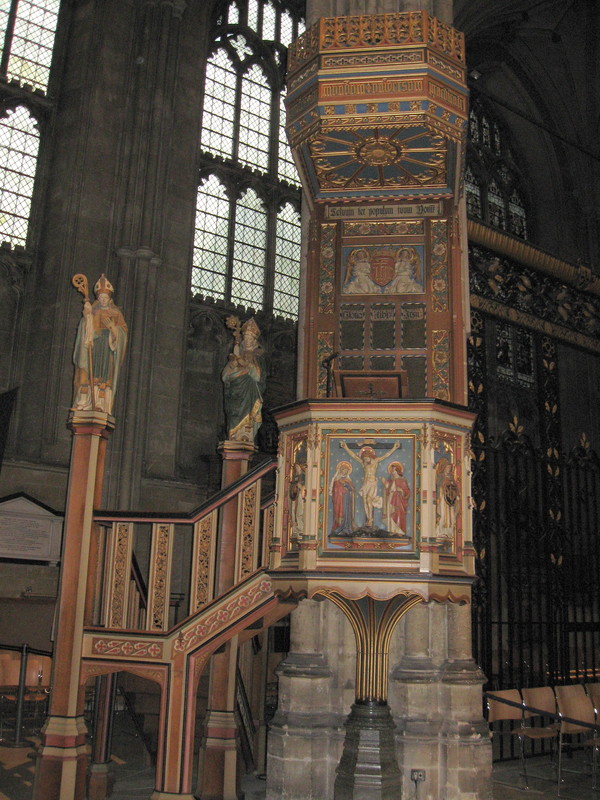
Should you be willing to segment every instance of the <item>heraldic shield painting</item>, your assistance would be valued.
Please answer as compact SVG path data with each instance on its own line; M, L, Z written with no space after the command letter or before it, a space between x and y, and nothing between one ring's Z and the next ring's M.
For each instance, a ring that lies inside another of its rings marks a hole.
M376 545L385 539L394 550L413 550L415 546L415 495L414 436L406 435L392 438L330 437L328 447L327 510L325 524L325 550L352 549L352 542L363 551L368 539L373 540L374 549L381 549Z
M377 294L390 295L420 293L424 292L423 263L424 250L423 245L366 245L359 247L344 247L342 254L343 261L342 280L342 295L360 294Z

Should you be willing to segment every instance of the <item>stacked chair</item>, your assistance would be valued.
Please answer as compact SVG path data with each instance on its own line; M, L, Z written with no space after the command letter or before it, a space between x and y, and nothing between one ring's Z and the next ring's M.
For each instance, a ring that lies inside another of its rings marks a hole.
M549 686L523 690L523 696L518 689L513 689L490 692L487 697L488 709L488 720L490 724L503 720L508 720L518 722L519 726L512 729L511 734L519 739L519 747L521 767L521 771L524 777L524 784L523 789L529 789L529 783L525 755L525 740L532 742L546 740L555 741L560 734L556 725L533 725L534 721L539 719L544 715L554 715L556 711L556 703L553 691Z
M563 752L566 746L578 745L592 748L592 789L597 791L597 764L600 747L600 683L591 683L584 686L580 684L552 687L490 691L487 696L488 712L488 723L511 721L518 724L511 731L511 735L519 739L519 753L524 786L518 788L529 789L525 754L525 740L532 742L548 740L551 746L551 756L555 755L553 743L558 741L557 796L561 796L563 777ZM534 723L543 717L556 718L558 714L558 720L547 725Z
M600 740L594 727L597 723L597 716L591 693L587 693L583 685L578 684L563 686L557 686L555 690L559 714L561 718L559 726L558 790L558 795L560 796L562 781L562 756L565 737L577 737L585 747L592 747L592 788L596 790L597 756ZM595 689L591 691L595 694L599 690ZM573 722L566 720L577 720Z

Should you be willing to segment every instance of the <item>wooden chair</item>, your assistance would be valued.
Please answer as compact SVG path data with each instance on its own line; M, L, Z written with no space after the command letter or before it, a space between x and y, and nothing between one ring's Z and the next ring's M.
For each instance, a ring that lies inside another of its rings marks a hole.
M591 700L595 710L596 716L597 721L600 721L600 685L599 681L594 683L589 683L585 685L586 691Z
M556 704L553 691L550 687L540 687L536 689L523 690L523 698L517 689L490 692L487 697L488 709L488 720L490 724L502 720L517 721L521 724L511 731L511 735L519 738L521 770L524 777L525 785L521 788L525 790L529 788L529 780L526 766L525 753L525 741L555 740L558 736L558 729L554 726L544 726L536 727L525 724L542 715L538 711L550 714L556 713ZM530 706L540 711L527 710L524 705ZM524 697L527 690L527 701ZM509 701L510 705L501 701Z
M584 736L583 745L593 747L592 768L592 788L596 789L596 770L597 752L600 745L600 739L595 734L595 729L596 721L595 709L591 699L581 684L555 687L559 715L578 721L570 723L562 718L560 722L559 745L558 774L558 797L560 793L562 780L562 760L563 740L564 736Z

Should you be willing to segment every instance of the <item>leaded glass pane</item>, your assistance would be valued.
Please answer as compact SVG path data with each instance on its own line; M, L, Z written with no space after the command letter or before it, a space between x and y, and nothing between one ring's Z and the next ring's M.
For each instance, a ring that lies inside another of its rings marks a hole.
M233 153L233 141L235 106L236 73L225 51L221 49L216 52L207 63L204 104L202 121L201 146L208 151L231 157Z
M263 303L263 290L265 266L267 215L256 193L249 188L237 203L235 217L233 268L231 299L234 303L261 309Z
M509 228L510 232L519 237L525 239L527 238L527 228L526 213L521 198L515 189L510 197L508 206L509 210Z
M243 77L242 82L240 105L239 145L238 154L239 161L253 168L258 168L263 171L267 171L269 163L269 144L271 105L271 91L264 74L258 65L254 65L248 73Z
M486 117L482 117L481 124L482 139L482 143L484 147L491 148L491 140L490 125L488 120Z
M474 110L472 109L469 115L469 134L470 138L473 143L478 143L480 138L479 135L479 126L478 119Z
M258 33L258 4L257 0L248 0L247 22L248 26L253 30Z
M231 3L228 10L227 22L231 25L235 25L239 23L239 11L237 6L235 3Z
M497 124L494 122L492 130L492 140L494 153L497 155L501 155L501 138L499 129Z
M0 240L9 242L14 245L25 246L27 234L39 143L39 136L35 120L23 106L7 111L6 116L0 119Z
M10 8L10 4L7 0L3 0L0 3L0 59L4 49L4 33L6 29L8 21L8 13Z
M7 73L8 80L14 79L42 90L46 90L51 62L60 0L38 0L34 3L29 0L19 0ZM8 10L8 2L2 2L3 12Z
M507 166L503 162L498 168L498 173L500 177L502 182L505 186L508 185L511 179L511 174Z
M225 298L227 266L227 249L230 209L230 203L223 187L214 174L199 188L197 198L192 275L192 292L218 298Z
M262 39L269 41L275 41L276 23L276 13L271 3L267 2L263 6L263 20Z
M244 36L239 35L234 37L230 38L230 42L238 56L240 62L243 62L254 53L251 47Z
M467 213L471 216L482 219L481 189L469 165L466 167L465 174L465 188L467 208Z
M498 184L493 179L488 186L488 203L490 219L490 224L498 228L506 229L506 218L504 198L501 193Z
M281 95L279 126L279 149L278 172L279 178L295 185L300 185L300 181L293 159L290 147L289 148L285 127L286 112L284 103L285 91Z
M280 40L281 44L288 48L293 39L293 21L290 15L286 10L281 13L280 24Z
M287 317L297 317L299 297L300 251L301 231L300 216L291 204L286 204L277 216L276 237L275 272L274 298L273 307L274 313Z

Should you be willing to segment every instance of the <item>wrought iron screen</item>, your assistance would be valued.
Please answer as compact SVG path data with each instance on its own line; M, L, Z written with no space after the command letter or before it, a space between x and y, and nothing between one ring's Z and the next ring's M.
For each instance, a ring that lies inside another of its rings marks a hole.
M470 351L470 405L478 414L473 440L474 541L477 552L477 580L473 597L473 655L488 677L487 689L500 689L600 680L600 465L584 434L579 445L566 455L560 452L560 411L558 398L557 357L555 342L548 337L536 336L537 361L535 386L530 387L539 408L539 426L533 441L517 417L511 419L504 434L489 436L485 329L483 314L474 313Z

